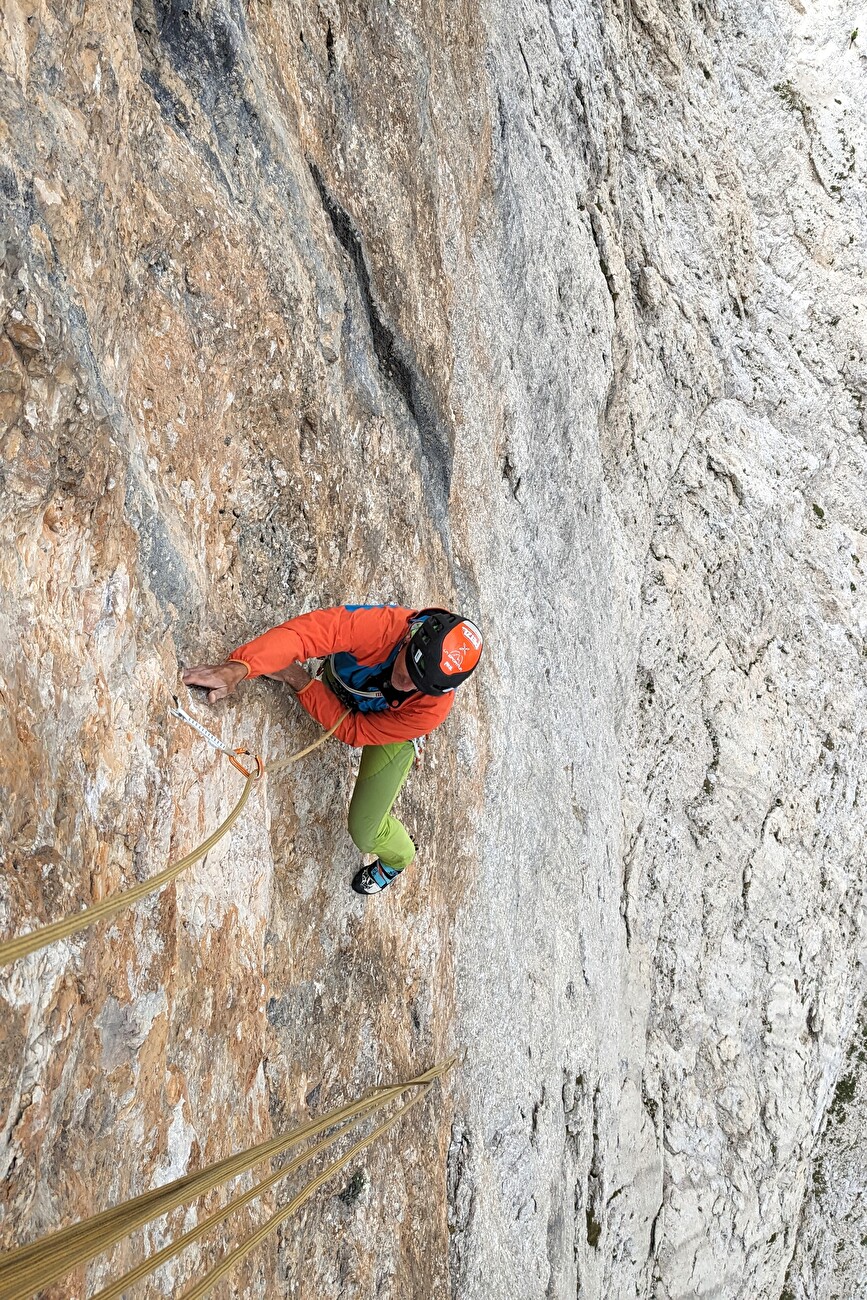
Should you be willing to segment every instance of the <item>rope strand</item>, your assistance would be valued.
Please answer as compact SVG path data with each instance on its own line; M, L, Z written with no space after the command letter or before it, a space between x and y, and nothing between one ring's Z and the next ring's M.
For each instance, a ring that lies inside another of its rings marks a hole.
M426 1097L433 1085L429 1083L417 1096L403 1106L392 1116L374 1129L368 1137L353 1145L348 1152L330 1165L307 1184L289 1203L274 1214L244 1242L229 1253L206 1277L182 1294L181 1300L200 1300L252 1250L308 1200L331 1176L340 1170L393 1126L413 1107Z
M0 943L0 966L8 964L63 939L99 921L108 919L171 882L188 867L203 857L231 830L244 808L251 793L253 784L269 770L263 761L257 757L257 773L250 775L245 772L246 782L238 802L218 829L193 851L158 874L103 899L89 908ZM281 771L318 748L335 733L348 714L348 709L330 729L311 744L296 753L273 764L270 769L273 774Z
M22 1300L58 1281L73 1269L107 1250L139 1227L207 1193L228 1180L318 1134L335 1124L344 1122L396 1098L409 1089L427 1086L454 1064L453 1057L405 1083L381 1088L357 1101L338 1108L321 1118L187 1175L15 1250L0 1258L0 1300Z

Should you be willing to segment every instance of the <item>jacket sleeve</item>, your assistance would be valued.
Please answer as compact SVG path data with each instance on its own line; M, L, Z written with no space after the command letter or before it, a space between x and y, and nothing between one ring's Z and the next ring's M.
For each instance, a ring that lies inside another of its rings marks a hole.
M398 629L402 618L408 618L413 611L394 606L348 609L343 605L314 611L290 619L233 651L228 659L247 665L249 679L285 668L293 662L325 657L345 649L362 657L380 642L387 619L389 625L397 618ZM399 639L399 631L395 631L395 640Z
M442 723L450 711L454 701L454 693L438 697L426 696L410 700L398 709L366 714L350 714L335 732L336 737L351 746L380 745L410 740L427 734ZM312 717L326 729L332 727L344 710L344 706L322 682L314 681L299 697L299 702Z

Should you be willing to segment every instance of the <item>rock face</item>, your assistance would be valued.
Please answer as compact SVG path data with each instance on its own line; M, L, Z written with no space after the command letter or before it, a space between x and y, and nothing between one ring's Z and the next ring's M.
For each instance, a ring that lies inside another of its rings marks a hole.
M18 933L155 872L204 838L238 798L241 778L168 714L179 666L216 657L293 612L342 600L446 601L482 620L488 655L401 801L424 849L410 875L374 903L348 893L356 858L343 824L354 759L335 742L259 790L232 837L153 900L4 972L0 1063L3 1244L31 1239L459 1050L466 1055L443 1089L214 1290L216 1295L347 1297L816 1298L858 1294L864 1278L863 1107L865 672L865 134L867 14L854 3L764 0L447 5L239 0L6 0L1 16L3 265L0 351L3 934ZM279 757L316 735L278 685L258 682L221 706L188 705L227 740ZM196 1219L202 1207L155 1224L51 1293L84 1297ZM140 1294L177 1294L264 1214L256 1209L161 1270Z

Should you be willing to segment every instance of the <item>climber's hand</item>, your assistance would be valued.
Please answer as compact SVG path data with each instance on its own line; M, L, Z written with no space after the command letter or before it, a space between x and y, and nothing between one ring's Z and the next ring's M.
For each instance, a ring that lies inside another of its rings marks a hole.
M232 661L219 665L197 665L185 671L182 675L183 683L188 686L199 686L208 689L207 701L213 703L233 693L239 682L247 676L246 665Z

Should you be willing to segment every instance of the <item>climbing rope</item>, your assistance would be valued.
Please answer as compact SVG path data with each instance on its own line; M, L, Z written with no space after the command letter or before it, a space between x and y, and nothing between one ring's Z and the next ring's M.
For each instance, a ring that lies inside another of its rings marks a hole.
M186 1293L183 1300L198 1300L281 1223L310 1198L319 1187L398 1122L401 1117L428 1094L435 1079L451 1068L454 1057L405 1084L378 1089L362 1100L340 1108L315 1121L148 1192L12 1252L0 1259L0 1300L23 1300L57 1282L72 1270L109 1249L140 1226L217 1187L224 1182L336 1124L336 1130L236 1199L101 1291L95 1300L115 1300L135 1283L296 1170L334 1145L350 1128L412 1087L420 1088L418 1094L304 1186L296 1196ZM85 910L0 944L0 965L7 964L115 914L175 879L186 867L202 858L228 833L244 809L254 784L267 773L276 774L315 750L333 735L348 715L349 709L316 742L268 766L255 754L255 772L244 766L238 757L250 751L230 748L183 710L176 699L172 714L190 725L209 744L226 755L246 779L240 799L222 824L196 849L155 876L108 897Z
M0 1259L0 1300L22 1300L62 1279L68 1272L109 1249L140 1226L207 1193L232 1178L337 1124L340 1130L295 1159L247 1193L207 1219L176 1242L162 1250L99 1293L99 1300L114 1297L229 1215L345 1135L348 1126L412 1088L427 1089L455 1063L453 1057L405 1083L381 1088L318 1119L208 1166L13 1251ZM402 1115L400 1111L306 1187L279 1215L285 1218L329 1177ZM211 1285L257 1242L250 1240L220 1264L218 1275L208 1279ZM274 1216L267 1226L269 1232L279 1217Z
M260 1162L278 1156L299 1142L353 1116L370 1105L372 1098L368 1096L323 1117L182 1177L11 1252L0 1259L0 1299L18 1296L22 1277L36 1289L50 1285L72 1269L108 1249L145 1223L209 1192L224 1182L245 1172ZM401 1087L382 1089L376 1096L398 1096Z
M97 922L111 917L172 881L188 867L205 856L231 829L244 809L254 784L268 772L276 774L315 750L333 735L350 712L344 712L334 725L313 743L286 758L276 761L268 767L258 755L250 755L255 759L256 771L247 770L239 761L237 755L250 753L243 749L231 749L182 710L176 701L177 707L169 712L190 724L206 741L228 757L235 767L245 775L245 784L239 800L223 823L197 848L156 875L107 897L87 909L0 943L0 967L41 949Z
M146 1258L138 1265L95 1295L91 1300L116 1300L130 1287L182 1252L187 1246L192 1244L235 1212L243 1208L290 1174L299 1167L331 1147L351 1129L353 1120L341 1125L333 1134L296 1157L243 1194L200 1222L193 1228L155 1254ZM368 1112L361 1112L354 1122L358 1122L367 1117ZM382 1102L371 1102L371 1110Z
M430 1091L432 1084L428 1084L421 1092L375 1129L364 1139L354 1145L341 1157L328 1166L305 1186L288 1204L273 1215L244 1242L233 1250L203 1279L182 1294L181 1300L200 1300L238 1263L299 1208L330 1178L397 1123L411 1108L421 1102Z
M436 1078L447 1071L454 1063L454 1057L398 1090L382 1090L369 1100L367 1108L342 1125L336 1132L297 1156L242 1195L202 1221L175 1241L141 1263L95 1295L91 1300L117 1300L126 1289L150 1274L221 1223L233 1213L243 1208L302 1166L327 1150L348 1133L353 1126L363 1121L376 1109L387 1103L411 1086L423 1086L423 1092L365 1140L351 1148L341 1160L327 1168L321 1181L335 1173L394 1122L408 1109L427 1094ZM313 1194L321 1183L306 1185L284 1213L289 1214ZM223 1273L254 1247L254 1243L247 1243L229 1259ZM268 1231L278 1225L275 1218L267 1225ZM219 1278L209 1277L209 1286L213 1286Z

